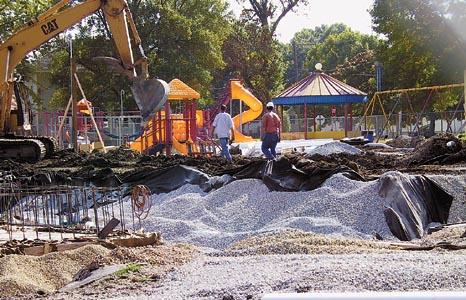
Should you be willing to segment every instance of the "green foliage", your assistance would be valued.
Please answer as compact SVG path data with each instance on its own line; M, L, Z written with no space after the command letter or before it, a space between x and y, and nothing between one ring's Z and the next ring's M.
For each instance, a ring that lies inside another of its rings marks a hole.
M346 25L337 23L329 26L327 25L323 25L310 29L305 28L295 34L286 50L285 58L288 66L286 71L285 80L287 85L291 84L299 80L308 75L309 71L313 70L313 66L309 70L309 65L306 61L308 52L319 44L324 42L329 35L341 33L347 29Z
M387 40L381 46L379 50L379 56L384 65L384 89L417 87L451 83L460 81L466 64L466 55L464 37L453 30L452 22L465 22L466 9L458 11L455 7L465 7L464 2L456 1L430 0L376 0L371 11L375 31L386 36Z
M250 7L243 5L242 18L233 22L233 28L232 33L224 45L224 58L227 65L225 72L227 74L234 74L234 76L243 79L247 87L252 89L255 95L264 102L268 101L283 88L283 78L286 65L284 61L284 55L286 51L286 46L280 44L276 39L274 35L277 27L283 17L298 5L308 3L304 0L279 0L281 1L267 0L259 1L253 0L248 1L239 1L243 3L248 2Z
M5 40L22 27L27 25L27 23L51 6L56 1L48 0L35 1L21 0L14 1L8 0L0 0L0 41Z
M345 30L340 32L328 34L322 41L323 42L317 44L308 51L306 60L307 68L308 70L312 70L315 64L321 62L325 70L333 70L339 65L345 64L359 54L376 48L378 44L378 40L376 37L355 32L348 28L345 28Z
M434 97L433 102L433 111L437 112L441 112L449 110L456 110L456 107L459 103L461 99L462 91L461 92L457 89L455 90L449 90L437 92Z
M177 77L200 92L204 97L209 96L209 89L215 71L224 67L222 52L222 46L231 29L228 21L227 4L221 0L179 1L170 0L168 1L133 1L130 5L142 39L148 56L152 63L150 67L151 73L167 81Z
M291 124L289 111L288 110L284 110L283 113L283 121L282 119L283 125L283 131L286 132L290 132L291 128Z
M295 34L287 50L286 58L288 63L285 82L289 85L308 75L310 72L314 71L315 64L319 62L323 64L324 70L331 75L340 80L369 94L373 93L375 89L375 77L374 65L376 56L375 51L380 42L377 37L352 31L349 27L343 24L333 24L329 26L324 25L311 29L305 29Z
M243 79L247 87L251 88L256 97L264 102L269 101L273 95L277 93L282 87L283 74L285 65L283 61L283 49L281 45L269 35L268 31L253 23L248 23L241 21L236 21L233 26L233 32L224 44L224 58L227 65L226 72Z
M226 3L222 0L177 1L173 0L164 1L158 0L141 1L137 0L129 0L128 4L131 10L139 32L145 52L149 59L151 76L169 81L174 78L179 78L201 93L202 97L208 97L213 74L224 66L222 54L222 45L230 30ZM105 56L118 57L109 31L100 12L87 18L75 27L73 45L75 59L78 65L78 75L87 97L95 106L108 111L120 109L120 91L124 90L126 96L124 103L125 109L132 110L138 109L130 91L130 82L123 76L112 72L104 65L93 60L96 56ZM39 59L50 62L46 69L51 73L51 80L57 89L50 100L52 108L62 108L67 103L70 93L70 67L69 50L63 37L54 40L49 44L49 48L40 55ZM133 49L136 58L140 57L138 49Z
M124 276L125 276L131 273L135 273L139 272L142 266L140 264L134 263L129 263L127 266L115 272L114 274L119 277Z

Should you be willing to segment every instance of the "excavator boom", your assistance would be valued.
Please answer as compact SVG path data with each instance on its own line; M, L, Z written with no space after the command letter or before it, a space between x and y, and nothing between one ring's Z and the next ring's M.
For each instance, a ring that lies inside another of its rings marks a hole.
M15 68L27 54L67 29L76 24L86 17L100 10L102 11L111 31L119 56L118 64L133 82L133 94L144 118L146 118L165 103L168 93L168 85L162 80L154 79L147 81L147 59L142 52L142 74L138 75L135 66L135 62L130 40L130 28L136 41L138 48L142 49L140 39L125 0L85 0L73 5L71 0L62 0L13 35L0 45L0 136L15 132L16 128L11 127L11 104L13 96L13 73Z

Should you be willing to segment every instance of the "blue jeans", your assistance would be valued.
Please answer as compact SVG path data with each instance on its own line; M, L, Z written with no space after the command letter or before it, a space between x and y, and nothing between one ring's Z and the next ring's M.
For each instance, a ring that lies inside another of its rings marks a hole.
M228 143L229 145L229 138L219 138L219 139L221 146L221 156L225 157L227 160L231 162L232 160L232 158L229 152Z
M266 133L263 139L261 148L263 152L267 159L272 159L276 158L276 147L279 139L278 134L274 133Z

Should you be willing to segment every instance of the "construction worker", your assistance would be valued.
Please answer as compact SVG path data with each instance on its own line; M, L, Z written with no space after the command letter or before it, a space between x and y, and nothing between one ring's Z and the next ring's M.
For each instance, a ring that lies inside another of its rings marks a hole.
M262 144L261 149L265 156L269 160L276 160L276 148L277 144L280 140L281 128L281 121L278 115L274 111L274 106L273 102L268 102L266 105L267 112L262 116L261 136Z
M234 141L234 132L233 127L234 129L233 121L230 114L226 113L226 106L221 104L221 112L218 114L216 116L213 123L213 131L217 136L220 142L221 146L221 155L227 159L231 163L232 159L228 146L233 139Z

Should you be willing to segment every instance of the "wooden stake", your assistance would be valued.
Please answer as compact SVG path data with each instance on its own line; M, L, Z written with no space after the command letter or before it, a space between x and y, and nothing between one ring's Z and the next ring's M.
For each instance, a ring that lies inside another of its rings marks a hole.
M60 139L60 134L64 125L64 123L66 119L68 112L72 103L73 98L71 95L70 98L66 107L62 121L60 123L59 128L57 132L56 137L58 139Z
M95 128L96 128L96 132L98 136L99 140L102 145L103 149L103 152L106 153L105 145L99 130L97 126L97 124L94 118L92 110L89 106L87 102L87 99L85 95L79 80L77 75L75 72L74 76L82 95L85 101L85 104L90 114L91 119Z

